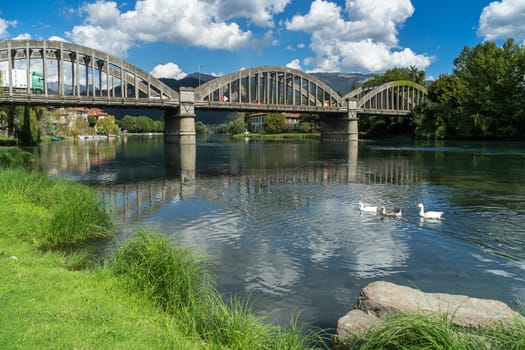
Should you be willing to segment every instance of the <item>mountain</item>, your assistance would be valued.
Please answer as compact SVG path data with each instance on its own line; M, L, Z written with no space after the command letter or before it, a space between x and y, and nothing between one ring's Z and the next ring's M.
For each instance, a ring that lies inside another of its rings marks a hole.
M173 89L177 89L181 87L191 87L195 88L199 86L199 78L200 80L200 85L216 78L216 76L211 75L203 73L192 73L184 78L179 80L171 78L160 78L161 81Z
M311 73L309 74L317 78L329 86L337 92L342 96L346 95L349 92L361 86L368 80L374 77L376 75L372 74L350 73L332 72L334 73Z

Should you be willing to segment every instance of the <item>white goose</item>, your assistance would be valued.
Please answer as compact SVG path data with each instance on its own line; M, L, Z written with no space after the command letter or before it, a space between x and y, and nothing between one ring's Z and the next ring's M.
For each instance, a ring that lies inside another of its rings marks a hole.
M361 202L359 202L359 209L360 211L369 212L377 212L378 207L376 206L366 206Z
M384 205L380 205L378 208L381 210L381 214L384 216L387 216L398 217L402 216L402 209L399 209L387 211Z
M425 212L424 209L424 205L420 203L416 206L420 209L419 214L420 217L430 219L443 219L443 214L445 213L438 211L429 211Z

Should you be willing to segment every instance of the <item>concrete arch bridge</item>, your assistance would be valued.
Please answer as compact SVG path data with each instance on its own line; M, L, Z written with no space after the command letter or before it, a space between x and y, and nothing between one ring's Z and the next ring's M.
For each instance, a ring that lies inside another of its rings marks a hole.
M2 73L0 104L12 104L66 107L91 107L154 108L164 110L166 127L165 138L167 143L195 144L195 109L246 111L315 113L320 115L323 139L346 140L358 140L357 122L359 115L366 114L393 116L408 115L417 106L425 102L427 94L426 87L407 81L396 81L373 87L360 88L342 96L332 88L315 77L304 72L287 67L265 66L246 69L212 80L195 88L181 88L176 92L157 78L115 56L87 47L60 41L36 40L9 40L0 42L0 69Z

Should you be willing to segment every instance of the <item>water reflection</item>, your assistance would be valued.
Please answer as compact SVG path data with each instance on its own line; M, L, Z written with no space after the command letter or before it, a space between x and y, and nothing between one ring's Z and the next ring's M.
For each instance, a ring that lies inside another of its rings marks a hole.
M217 259L216 271L221 291L253 296L259 306L285 325L289 322L290 310L301 309L303 317L309 322L334 327L336 319L352 307L359 291L366 283L378 279L413 285L426 290L495 298L508 302L524 298L525 282L522 278L525 258L525 154L515 148L509 149L482 147L476 152L475 145L443 144L414 143L362 142L337 144L310 142L283 143L211 141L190 145L165 145L161 140L130 139L112 143L56 143L40 146L41 167L48 173L75 178L94 186L128 229L148 223L161 228L179 244L203 250ZM356 209L359 202L403 208L403 218L381 220L379 215L365 215ZM445 221L419 220L417 202L445 213Z

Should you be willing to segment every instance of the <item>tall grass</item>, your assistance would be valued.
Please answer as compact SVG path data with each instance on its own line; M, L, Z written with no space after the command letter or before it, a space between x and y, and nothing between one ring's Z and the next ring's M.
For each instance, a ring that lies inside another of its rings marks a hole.
M416 314L398 314L378 322L378 324L358 338L349 339L346 344L339 345L336 349L369 350L414 350L418 349L439 350L478 350L482 349L503 350L512 350L525 349L525 326L521 319L509 324L500 324L485 328L475 329L469 329L452 324L447 316Z
M159 307L175 316L178 328L189 337L199 338L212 348L243 349L312 349L315 342L319 343L320 333L312 332L304 335L296 325L287 329L264 323L264 319L256 316L248 303L232 297L227 305L213 286L213 281L208 271L209 260L189 249L173 247L168 238L150 229L142 229L122 246L108 262L108 268L136 293L146 296Z
M7 231L20 237L32 241L40 248L46 249L66 247L97 238L109 236L111 228L111 221L102 202L93 191L83 185L69 181L52 179L40 173L34 173L20 169L0 169L0 198L4 204L0 207L0 218L7 223Z
M168 239L149 229L144 228L117 250L110 263L111 269L117 276L124 276L127 284L135 291L139 291L150 298L154 304L171 313L177 313L185 307L194 307L203 301L204 296L208 295L211 285L211 280L207 271L204 259L198 256L190 249L172 247Z
M24 151L18 148L14 147L1 147L1 141L0 143L0 168L15 167L20 167L29 168L31 165L33 160L33 156L30 152Z

